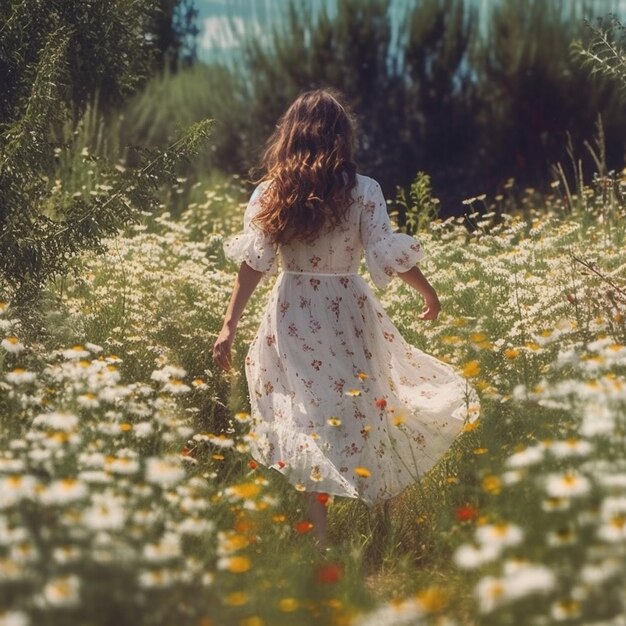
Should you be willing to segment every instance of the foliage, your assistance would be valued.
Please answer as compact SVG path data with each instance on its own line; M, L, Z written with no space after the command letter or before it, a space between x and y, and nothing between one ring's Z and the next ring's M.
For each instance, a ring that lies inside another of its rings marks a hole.
M83 115L90 115L89 100L96 94L103 110L123 100L144 80L153 60L153 51L145 36L152 14L152 3L146 2L113 5L58 2L49 2L44 10L36 0L4 5L3 27L0 33L0 71L7 79L0 103L0 275L15 294L14 302L23 305L23 315L33 311L32 304L46 279L65 272L72 257L85 248L98 249L100 239L137 217L140 212L154 209L158 205L157 186L164 182L171 182L179 161L197 150L208 134L210 123L206 120L199 122L164 151L136 149L137 167L124 167L102 155L90 155L81 150L80 158L89 159L98 176L93 176L89 184L69 188L53 178L56 171L55 159L77 158L76 134L72 131ZM67 142L60 144L58 137L64 125Z
M400 212L404 220L403 229L408 235L413 235L425 229L429 223L438 217L439 209L439 199L433 196L430 176L424 172L418 172L415 179L411 185L408 200L403 188L399 187L395 203L401 208Z
M612 79L619 87L623 95L626 85L626 55L624 42L626 41L626 28L615 15L602 20L598 20L597 24L586 23L592 34L591 40L585 44L580 40L575 41L572 47L574 55L578 58L584 68L589 70L592 75L600 75Z
M626 127L617 86L599 76L591 78L569 51L573 39L585 45L590 36L575 12L584 2L524 0L495 3L485 23L480 25L464 0L431 0L403 5L403 19L393 19L386 0L340 0L335 11L312 12L309 6L293 5L274 29L260 37L251 31L231 65L214 64L192 70L187 76L155 78L145 96L136 99L128 111L124 131L135 143L149 137L161 146L179 119L196 120L208 115L217 119L213 146L189 175L212 168L243 174L255 163L261 147L282 111L301 90L330 84L346 93L356 108L361 122L358 158L362 171L379 179L387 193L392 193L398 184L408 188L417 170L429 171L444 214L459 213L465 197L498 192L511 177L522 187L548 188L552 164L567 160L568 132L574 152L581 155L583 173L587 181L596 164L583 148L593 135L599 112L606 132L606 158L609 169L621 168Z
M481 74L482 93L485 121L485 135L484 158L491 175L500 180L512 175L518 180L534 185L546 178L552 164L565 160L569 134L576 154L582 152L583 143L593 135L598 114L602 115L607 137L607 154L610 162L620 164L623 157L622 145L626 132L617 91L608 81L592 80L570 55L571 41L585 38L584 26L581 22L564 19L562 3L546 3L535 0L520 2L506 0L493 10L491 27L478 53L482 60L476 67ZM583 159L587 173L594 165L590 159Z

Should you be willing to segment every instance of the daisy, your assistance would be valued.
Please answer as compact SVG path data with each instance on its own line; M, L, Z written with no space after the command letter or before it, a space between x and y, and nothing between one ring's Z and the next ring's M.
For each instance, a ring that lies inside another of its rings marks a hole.
M80 598L80 581L76 575L68 575L55 578L49 581L43 588L41 598L46 605L54 607L72 607L78 605Z
M31 623L29 616L25 613L20 611L4 611L0 613L0 626L29 626Z
M50 428L59 431L68 432L75 429L79 422L79 418L75 415L71 413L62 411L56 411L49 413L43 413L36 416L33 421L33 425L45 428Z
M552 497L576 497L583 496L589 493L591 486L590 481L582 475L572 471L561 473L556 473L550 474L546 477L545 488L548 495Z
M182 554L181 547L181 540L178 534L171 532L166 532L161 538L159 542L145 545L143 549L143 557L150 562L160 562L170 560L178 557Z
M4 376L9 383L18 384L24 384L32 382L36 379L36 374L27 370L23 368L16 368Z
M151 483L159 485L163 487L170 487L182 480L186 474L185 470L182 466L178 457L172 456L170 457L149 457L146 461L146 480Z
M9 336L1 341L0 344L7 352L16 353L20 352L20 351L24 350L24 346L19 340L16 336Z
M46 505L59 505L61 506L85 499L88 495L88 491L87 486L83 482L71 477L60 479L51 482L39 495L39 500Z
M557 441L552 444L550 450L553 455L558 458L565 458L573 456L586 456L593 451L594 447L589 441L574 438L573 438L562 441Z
M501 548L518 545L523 539L524 534L520 527L506 522L492 525L488 524L478 527L475 532L476 537L479 542L484 545L492 545L497 548Z
M523 450L517 452L507 458L505 465L510 468L516 468L525 467L539 463L544 459L544 450L538 446L534 446L532 447L528 447Z
M483 545L478 548L469 544L459 546L455 552L453 557L456 565L464 569L475 569L480 567L486 563L494 561L500 556L500 550L498 546L494 544Z

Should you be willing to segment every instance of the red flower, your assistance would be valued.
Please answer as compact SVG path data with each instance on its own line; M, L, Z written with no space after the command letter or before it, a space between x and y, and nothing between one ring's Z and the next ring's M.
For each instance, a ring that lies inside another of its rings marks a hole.
M317 501L318 501L323 504L326 505L329 500L330 497L328 493L318 493L316 497Z
M276 464L277 465L279 469L283 469L286 465L285 462L279 460Z
M379 398L375 398L375 404L378 409L383 410L384 410L387 405L387 400L383 397Z
M258 466L257 462L253 460L250 460L248 463L248 467L253 470L257 468Z
M294 526L294 528L298 534L305 534L312 530L313 525L310 521L306 520L298 521Z
M343 576L343 566L340 564L336 564L330 563L317 568L315 572L315 578L317 582L324 584L335 584L340 581Z
M461 522L473 520L477 518L478 514L478 510L474 507L470 505L465 505L457 508L455 512L455 516L457 520Z

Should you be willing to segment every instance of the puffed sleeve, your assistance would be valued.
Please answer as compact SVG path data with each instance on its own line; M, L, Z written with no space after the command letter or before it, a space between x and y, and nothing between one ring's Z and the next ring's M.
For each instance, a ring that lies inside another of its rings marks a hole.
M260 200L265 184L261 183L254 191L249 201L244 214L244 223L242 231L228 238L224 243L223 248L227 258L237 263L245 262L255 270L271 275L276 273L276 246L267 235L251 221L260 209Z
M360 228L361 238L364 248L366 261L370 274L376 286L382 289L388 285L392 277L399 272L406 272L416 265L423 257L424 253L420 242L415 238L406 234L393 232L388 214L385 200L379 183L372 179L365 195L363 208L360 219Z

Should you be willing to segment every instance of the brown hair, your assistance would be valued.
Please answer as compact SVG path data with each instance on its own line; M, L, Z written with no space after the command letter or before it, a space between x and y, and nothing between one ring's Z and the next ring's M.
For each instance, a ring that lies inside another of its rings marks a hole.
M275 243L286 243L293 238L311 242L325 226L331 228L344 219L351 202L351 192L356 184L356 166L353 160L355 116L338 93L327 88L303 92L281 117L275 130L268 140L259 168L266 173L256 182L269 182L260 199L261 208L253 220Z

